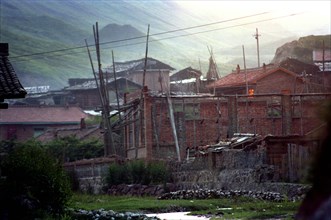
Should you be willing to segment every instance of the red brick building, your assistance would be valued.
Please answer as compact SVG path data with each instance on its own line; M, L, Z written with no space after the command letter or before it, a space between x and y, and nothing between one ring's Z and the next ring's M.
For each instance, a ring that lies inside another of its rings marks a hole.
M301 63L303 62L298 63L290 59L280 65L268 64L260 68L242 69L241 70L238 64L236 71L231 73L208 85L210 92L220 95L224 95L247 94L251 93L258 94L280 94L284 92L292 94L312 93L321 92L326 92L323 83L318 83L318 79L315 79L318 68L317 66Z
M131 94L126 97L125 104L138 103L126 113L126 119L129 123L125 126L125 146L128 158L144 158L148 159L161 158L177 158L177 145L181 159L185 158L187 149L198 146L214 144L226 139L232 137L234 133L245 133L258 134L263 136L270 135L304 135L311 131L322 124L318 115L318 110L322 107L322 103L331 98L331 94L305 94L295 95L271 94L248 96L215 96L206 94L193 96L173 96L169 99L164 95L152 93L145 90L143 94L143 103L136 102L140 99L140 94ZM169 104L172 105L173 117L173 124L171 123L172 117L170 112Z
M0 140L7 140L14 139L20 141L25 141L32 138L37 137L42 134L48 129L54 128L65 127L76 125L80 125L82 118L86 118L89 116L78 107L40 106L10 106L9 109L3 110L0 111Z

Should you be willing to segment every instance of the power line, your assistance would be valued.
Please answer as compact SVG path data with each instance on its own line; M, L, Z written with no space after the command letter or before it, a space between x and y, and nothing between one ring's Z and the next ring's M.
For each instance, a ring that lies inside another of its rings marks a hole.
M167 37L159 39L155 39L148 41L151 42L157 42L176 38L189 36L204 33L222 30L237 27L264 22L288 17L298 15L296 14L291 14L287 15L276 17L260 20L249 22L244 23L235 25L207 30L191 33L184 34L175 36ZM27 57L41 55L54 53L61 52L78 49L86 48L86 46L77 46L79 47L68 48L57 50L45 52L23 55L12 57L10 59L24 58ZM145 36L141 36L137 37L129 38L124 39L106 42L100 43L100 45L104 45L121 42L138 39L147 37ZM103 48L105 49L112 48L116 48L128 46L132 46L141 44L145 44L145 42L138 42L134 43L109 47ZM70 53L53 55L47 57L53 57L67 55L82 53L84 53L87 51L83 51L79 52L74 52ZM177 30L172 30L172 31L163 32L155 34L150 35L150 36L154 36L164 34L171 33L175 32ZM11 62L25 62L31 60L30 58L29 60L13 61ZM184 28L180 29L176 29L178 30L177 31L182 31L185 29ZM195 27L190 27L184 30L192 29ZM201 28L202 25L197 26ZM88 46L94 46L94 44L90 45ZM209 24L215 24L216 22L212 23ZM208 26L208 24L207 24L203 26ZM93 51L95 50L90 50Z
M246 18L253 17L261 15L268 13L269 12L264 12L260 13L244 16L215 22L205 24L201 25L193 26L190 27L177 29L149 35L152 36L150 37L155 36L162 35L176 32L188 30L198 28L209 26L222 23L238 20L244 19ZM63 52L65 51L79 49L87 47L85 46L78 46L76 47L64 48L62 49L49 51L36 53L30 54L22 55L11 57L11 59L14 59L27 56L32 56L41 55L49 53ZM115 43L133 40L144 38L146 37L145 34L144 36L140 36L129 38L100 43L100 45ZM95 45L91 45L89 46L93 46Z

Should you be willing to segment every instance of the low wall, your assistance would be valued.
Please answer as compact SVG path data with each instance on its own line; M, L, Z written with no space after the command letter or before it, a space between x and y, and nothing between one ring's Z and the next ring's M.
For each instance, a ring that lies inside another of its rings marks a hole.
M273 166L267 165L266 162L266 149L260 149L252 151L247 151L230 149L217 152L211 152L207 155L198 157L193 161L188 163L183 163L176 167L173 174L174 180L180 189L196 189L200 188L217 189L232 189L251 190L256 189L256 185L264 182L277 181L275 178Z
M64 165L64 169L71 174L74 178L78 178L78 185L80 191L90 193L99 194L103 192L104 183L103 179L106 175L108 171L109 165L116 162L122 162L118 158L114 157L115 158L99 158L87 159L73 162L65 163Z
M254 150L247 151L235 149L225 149L219 152L210 152L207 154L198 156L194 160L177 163L169 160L169 167L172 172L172 177L176 187L172 187L172 190L207 189L224 190L241 190L278 192L288 196L299 189L302 185L287 183L281 183L279 176L276 171L274 165L267 164L267 149L262 147ZM73 171L79 179L79 189L85 192L96 193L102 193L104 184L103 179L106 175L108 168L110 164L119 161L113 158L96 158L98 159L86 160L65 164L65 168L69 171Z

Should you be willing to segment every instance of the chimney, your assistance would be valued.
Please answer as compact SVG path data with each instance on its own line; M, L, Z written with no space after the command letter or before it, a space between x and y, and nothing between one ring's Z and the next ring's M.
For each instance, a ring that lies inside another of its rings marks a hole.
M238 73L240 73L240 68L239 64L237 64L236 71Z
M80 126L81 131L82 129L86 129L86 125L85 120L86 119L82 118L81 117Z
M263 63L263 73L266 73L266 65L267 64Z
M8 43L0 43L0 56L9 56L9 48Z

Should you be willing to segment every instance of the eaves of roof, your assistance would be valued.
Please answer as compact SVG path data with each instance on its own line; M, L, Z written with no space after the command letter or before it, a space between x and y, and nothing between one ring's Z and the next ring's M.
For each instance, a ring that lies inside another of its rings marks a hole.
M25 97L27 93L26 91L21 84L9 60L7 56L0 56L0 100L3 99L8 99L25 98Z
M207 86L209 88L222 88L229 87L244 86L246 83L245 77L245 73L244 71L240 71L240 73L231 73L228 75L223 77L217 81L212 83ZM247 83L250 85L254 85L260 80L278 71L281 71L290 75L294 77L298 77L298 79L300 79L297 74L282 67L278 67L267 70L264 71L260 69L259 69L255 71L247 71Z
M74 121L70 122L67 121L63 122L0 122L0 125L75 125L80 124L80 122Z

